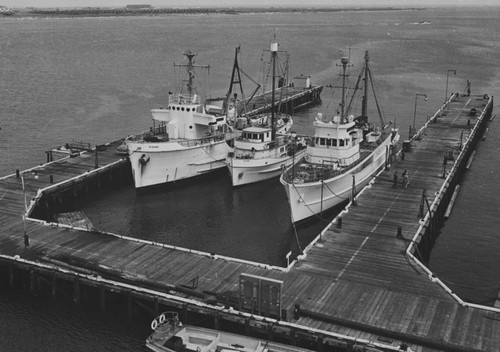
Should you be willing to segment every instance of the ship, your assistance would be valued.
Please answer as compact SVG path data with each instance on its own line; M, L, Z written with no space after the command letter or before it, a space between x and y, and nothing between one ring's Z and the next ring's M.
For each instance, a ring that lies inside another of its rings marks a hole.
M153 125L150 130L137 135L127 137L125 142L132 169L135 187L137 189L167 184L203 175L226 167L225 160L230 150L229 144L234 137L232 128L227 124L226 117L219 105L217 99L207 99L202 102L196 90L195 83L195 69L208 69L210 66L194 65L194 59L196 55L188 50L184 54L188 62L178 65L174 64L175 67L180 67L186 70L186 87L180 84L180 89L176 93L169 92L167 108L152 109Z
M341 59L342 97L339 110L330 118L320 113L313 120L314 134L306 148L305 156L299 160L283 172L280 178L280 183L284 186L290 206L292 224L316 217L321 219L326 211L348 200L355 201L356 190L360 189L366 185L378 171L390 162L393 150L399 139L399 134L395 124L386 124L381 113L375 91L373 90L379 114L379 126L368 122L367 111L369 81L374 88L370 67L368 51L365 52L364 65L358 78L350 103L346 106L346 80L348 73L349 58L344 55ZM363 90L361 115L355 118L351 111L351 107L355 93ZM359 87L363 80L364 88Z
M227 332L194 326L184 325L180 322L176 312L164 312L152 321L151 326L153 333L146 339L146 346L151 350L157 352L212 352L216 351L221 352L313 352L300 347L286 345L266 340L262 340L255 338Z
M289 132L294 122L290 115L277 113L275 108L271 108L270 114L270 122L268 126L250 126L242 129L241 135L234 140L234 149L228 156L226 162L231 175L232 185L236 187L248 184L255 183L280 176L281 172L290 165L305 152L305 144L300 143L295 135ZM275 107L276 69L278 49L278 43L272 43L270 50L271 55L272 81L271 107ZM284 80L280 80L280 85L283 85Z

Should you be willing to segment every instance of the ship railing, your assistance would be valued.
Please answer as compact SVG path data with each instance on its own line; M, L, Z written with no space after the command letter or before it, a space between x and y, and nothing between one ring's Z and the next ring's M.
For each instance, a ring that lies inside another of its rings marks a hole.
M193 147L202 144L207 144L217 142L225 139L225 133L214 133L201 138L193 139L187 139L177 140L176 142L185 147ZM160 139L156 137L152 130L148 130L150 131L145 131L137 135L127 137L127 140L142 143L165 143L170 141L168 137Z
M182 94L178 93L180 94L170 94L169 97L169 104L199 104L199 96L196 94Z
M183 146L188 147L192 147L204 144L207 144L217 142L223 140L225 140L225 133L216 133L218 134L213 134L206 137L195 139L183 140L179 140L178 143Z

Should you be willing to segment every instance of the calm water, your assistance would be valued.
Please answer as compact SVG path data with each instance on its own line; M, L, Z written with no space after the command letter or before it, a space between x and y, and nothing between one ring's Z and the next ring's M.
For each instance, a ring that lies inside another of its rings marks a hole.
M428 102L419 101L416 125L421 125L444 101L447 69L457 69L457 75L449 77L449 92L463 92L466 79L471 79L473 93L496 95L500 81L500 65L497 60L500 44L499 9L472 11L455 10L298 14L269 14L67 19L20 19L0 18L0 95L3 104L0 116L0 175L31 167L45 160L44 150L74 140L100 144L149 128L151 108L165 105L173 74L172 62L181 62L182 52L188 49L198 52L197 64L211 64L210 84L201 88L213 96L223 96L230 78L234 47L242 45L240 64L251 77L261 77L261 51L268 48L275 34L282 48L290 53L292 75L310 74L315 84L336 84L340 51L352 55L354 81L366 50L370 50L371 64L386 117L400 125L403 136L413 122L415 93L428 93ZM282 264L286 253L299 248L291 226L284 192L276 181L232 191L228 177L218 177L194 186L137 196L132 189L124 189L80 205L97 227L103 230L185 246L275 264ZM495 120L488 139L480 144L472 169L467 173L451 218L447 222L431 256L430 267L462 297L475 302L492 303L500 287L497 232L500 227L500 187L498 183L500 142L494 138L498 129ZM27 297L0 288L0 350L37 351L141 351L148 331L147 322L124 323L120 317L101 316L68 305L40 300L32 304ZM311 132L310 124L316 113L335 108L329 89L322 93L323 104L297 114L295 130L300 133ZM301 247L319 232L320 223L297 229Z

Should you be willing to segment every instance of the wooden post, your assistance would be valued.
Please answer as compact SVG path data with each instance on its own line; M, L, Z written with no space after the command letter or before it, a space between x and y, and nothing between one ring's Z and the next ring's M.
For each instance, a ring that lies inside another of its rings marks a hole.
M73 285L73 300L76 305L79 305L81 300L80 293L80 286L78 278L75 278Z
M294 328L290 328L290 333L289 331L290 335L289 338L290 342L290 345L295 346L296 346L297 341L296 340L296 335L295 330Z
M446 177L446 172L447 158L446 153L443 158L443 171L442 178L445 179Z
M14 269L12 265L10 263L9 266L9 282L10 288L14 288Z
M353 347L355 343L353 342L355 341L347 341L346 351L349 352L350 352L354 351Z
M36 295L36 275L34 269L30 270L30 291L32 295Z
M127 291L126 295L127 303L127 317L129 321L132 321L133 315L133 298L131 292L132 291Z
M397 238L401 238L403 237L402 234L402 226L399 226L397 230Z
M53 274L52 279L52 297L54 298L56 297L57 289L57 278L55 274Z
M245 320L245 334L246 336L250 336L250 319L248 318L246 319Z
M219 318L218 314L216 312L214 315L214 328L215 330L219 330L220 325Z
M268 341L272 341L273 339L273 332L272 327L273 329L273 324L271 323L267 323L267 339Z
M319 352L323 352L324 350L323 336L322 334L318 334L317 339L317 351Z
M352 186L352 205L356 206L357 205L356 198L356 185L355 176L353 173L352 177L353 181Z
M101 313L105 313L106 308L106 304L105 289L103 285L100 285L99 289L100 291L100 309Z
M159 316L159 305L158 296L154 296L153 301L153 309L154 315L155 317Z
M96 170L99 166L97 165L99 165L98 158L98 150L96 145L95 152L95 168Z

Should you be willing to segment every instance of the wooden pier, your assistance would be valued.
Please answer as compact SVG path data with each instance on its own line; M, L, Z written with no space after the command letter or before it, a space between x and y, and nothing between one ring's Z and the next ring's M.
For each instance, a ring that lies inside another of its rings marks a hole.
M291 86L276 88L275 94L277 98L275 104L274 103L275 110L293 115L295 111L310 105L316 104L321 102L320 95L324 86L318 85L311 85L303 88L289 85ZM271 91L267 91L253 98L246 107L246 116L253 116L258 114L267 112L271 110ZM244 111L243 101L238 107L238 111Z
M66 157L0 179L0 286L24 284L33 293L44 290L55 296L68 291L77 305L88 296L97 297L102 311L106 311L106 301L119 295L130 318L140 310L154 316L165 308L179 310L183 321L189 323L190 317L201 314L212 319L214 329L238 326L241 333L264 335L271 339L321 351L417 351L500 351L500 309L463 302L424 266L430 249L441 225L447 208L476 143L482 136L492 114L493 98L486 96L453 96L413 137L402 142L403 148L398 155L348 206L287 268L275 267L101 232L85 226L63 224L52 222L49 218L54 214L66 212L65 204L110 185L131 181L128 161L114 153L116 143L92 151L72 152ZM409 186L393 185L393 172L409 171Z

